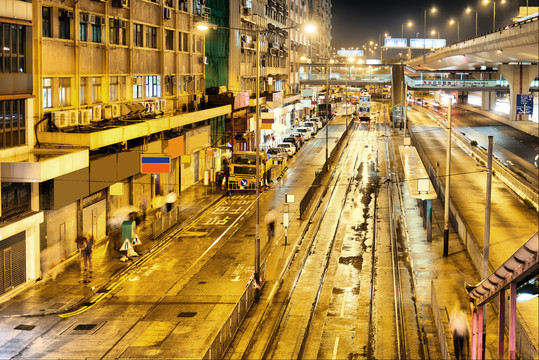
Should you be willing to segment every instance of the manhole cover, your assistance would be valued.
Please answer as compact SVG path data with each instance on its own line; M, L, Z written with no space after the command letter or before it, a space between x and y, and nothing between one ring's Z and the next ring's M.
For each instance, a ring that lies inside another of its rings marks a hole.
M73 330L80 331L87 331L92 329L97 325L95 324L79 324L81 325L77 325Z
M21 324L14 328L16 330L30 331L34 329L35 327L35 325L25 325Z
M205 284L208 282L204 281L199 281L198 284Z
M176 317L180 317L187 318L194 317L197 313L198 312L182 312Z

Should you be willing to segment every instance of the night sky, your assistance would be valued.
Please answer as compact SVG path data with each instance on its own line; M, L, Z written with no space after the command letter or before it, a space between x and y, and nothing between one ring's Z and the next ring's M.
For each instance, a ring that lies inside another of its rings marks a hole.
M492 2L484 6L480 0L459 0L429 1L419 0L397 1L367 0L333 0L332 23L332 46L336 49L352 47L361 48L369 39L378 43L380 34L382 38L386 32L393 37L401 38L401 24L411 20L414 24L412 28L407 28L405 23L404 37L423 37L424 10L435 6L438 10L435 15L427 14L427 34L434 28L440 32L440 38L446 38L449 45L457 41L457 25L449 26L449 19L458 17L460 24L460 41L470 38L475 34L475 13L466 14L465 10L467 6L478 9L478 35L492 31L493 9ZM496 28L512 23L511 18L517 15L519 6L526 6L526 0L508 0L502 5L498 0L496 6ZM529 6L537 6L539 0L528 0Z

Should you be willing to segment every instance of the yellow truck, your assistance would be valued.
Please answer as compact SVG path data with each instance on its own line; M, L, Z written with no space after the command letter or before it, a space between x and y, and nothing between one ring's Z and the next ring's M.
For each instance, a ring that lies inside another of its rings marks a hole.
M256 182L256 152L252 151L238 151L233 153L229 168L228 190L255 190ZM271 170L273 166L273 162L264 151L260 151L259 156L259 173L261 184L262 185L266 184L266 181L269 182L271 175Z

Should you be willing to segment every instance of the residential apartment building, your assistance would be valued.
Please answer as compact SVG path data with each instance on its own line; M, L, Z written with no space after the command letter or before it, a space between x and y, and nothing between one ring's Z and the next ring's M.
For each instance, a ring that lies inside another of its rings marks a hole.
M75 240L78 235L92 235L98 241L116 232L117 225L112 220L119 209L148 203L155 194L181 191L204 178L205 171L219 171L221 151L205 151L214 144L210 129L220 123L231 110L230 106L208 107L204 97L205 87L204 33L197 31L193 24L204 17L203 1L151 0L83 0L68 2L61 0L7 1L9 6L0 6L0 18L3 46L0 71L0 118L2 122L0 153L2 188L2 214L0 228L1 271L8 269L13 275L1 277L0 295L25 282L47 277L77 252ZM171 171L163 173L146 173L141 170L141 157L169 157Z

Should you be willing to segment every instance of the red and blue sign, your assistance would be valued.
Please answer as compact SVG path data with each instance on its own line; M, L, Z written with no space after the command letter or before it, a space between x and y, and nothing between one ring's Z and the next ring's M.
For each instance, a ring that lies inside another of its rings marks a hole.
M150 157L142 156L141 159L141 173L170 173L170 156L154 157Z

